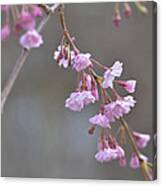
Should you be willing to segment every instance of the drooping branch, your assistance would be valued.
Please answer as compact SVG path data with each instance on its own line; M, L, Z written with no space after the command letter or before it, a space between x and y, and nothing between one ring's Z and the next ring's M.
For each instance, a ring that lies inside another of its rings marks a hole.
M21 71L22 67L23 67L28 56L31 50L31 49L22 48L21 54L20 55L16 62L16 63L12 71L4 88L1 95L1 114L3 111L3 109L7 99L17 78ZM43 19L38 26L37 31L39 32L43 31L42 30L45 26L49 20L53 13L54 14L58 8L61 4L58 3L51 6L45 6L46 8L46 12L47 14Z
M151 167L149 167L150 162L146 163L141 159L141 153L138 148L134 139L132 132L127 123L123 117L122 116L119 120L121 124L124 128L129 138L130 142L131 145L133 150L137 157L138 157L142 174L145 180L152 180L152 178L149 171L147 170ZM60 6L59 10L60 16L60 20L61 26L63 30L65 38L66 38L71 45L75 52L78 53L79 51L78 47L75 44L68 30L65 19L64 10L63 12L64 7L62 6ZM104 70L107 68L103 65L103 64L92 58L91 57L91 62L96 64L99 67ZM98 79L99 81L97 81L100 85L100 76L99 76L93 71L91 71L94 78Z

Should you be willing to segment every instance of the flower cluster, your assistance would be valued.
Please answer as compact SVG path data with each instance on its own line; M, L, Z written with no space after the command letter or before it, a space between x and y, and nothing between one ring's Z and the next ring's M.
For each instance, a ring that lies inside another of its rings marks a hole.
M73 69L78 73L79 80L78 85L75 91L70 94L69 98L66 99L65 103L65 107L71 109L69 110L80 112L84 107L101 99L101 105L98 113L91 117L88 121L93 125L89 131L92 135L97 125L102 132L99 138L98 147L98 151L95 155L95 159L100 162L109 162L113 160L118 160L121 167L125 167L127 163L126 158L126 154L124 150L117 141L116 137L113 136L109 130L114 122L121 119L124 115L129 113L136 103L135 99L130 95L128 95L121 97L115 89L117 85L121 87L128 93L134 93L136 88L136 80L119 80L118 78L122 75L123 69L123 62L117 61L110 67L104 66L103 69L104 71L102 76L97 75L94 68L94 64L90 53L82 53L74 48L72 51L70 45L66 40L66 42L63 41L56 51L54 53L54 59L59 66L63 66L65 68L71 67ZM138 148L144 148L147 144L150 139L150 136L146 134L142 134L137 132L133 132L133 137ZM133 168L137 168L140 167L140 161L148 162L148 158L141 154L140 155L140 159L135 152L133 152L131 158L129 165ZM113 96L111 99L108 91L110 91ZM107 135L105 134L107 129L109 131ZM101 94L98 93L101 92Z
M109 162L113 160L119 160L119 162L121 166L125 166L126 164L125 156L125 152L121 146L119 146L115 138L111 136L105 137L107 136L103 136L103 138L99 140L98 145L98 151L95 155L95 159L100 162L102 163L105 162Z
M1 39L2 41L6 41L10 35L11 34L11 30L13 30L15 36L19 36L18 35L20 31L25 31L26 33L22 36L20 38L20 42L21 46L27 48L27 49L32 48L36 48L40 46L43 42L42 38L38 32L36 30L36 18L38 17L42 17L43 15L42 9L39 6L35 5L24 5L20 6L12 5L3 5L1 6L1 10L5 15L5 21L2 27L1 32ZM12 17L12 21L11 19Z
M136 92L136 80L133 79L129 80L119 80L120 77L123 71L123 63L119 61L115 61L113 65L110 67L104 65L92 58L91 53L82 53L75 44L75 38L71 37L66 25L63 9L62 5L58 4L60 16L59 16L61 25L63 30L63 36L60 44L54 54L53 58L59 66L66 69L69 67L76 71L78 79L78 84L76 88L65 101L65 107L73 111L80 112L87 106L98 101L101 102L100 107L96 114L88 119L92 126L89 130L89 134L93 134L96 128L98 128L100 132L98 143L98 150L94 158L99 162L109 162L115 160L119 161L120 167L125 167L127 164L126 153L122 145L125 138L125 134L127 133L131 143L133 150L129 164L131 168L135 169L141 167L145 174L151 181L152 166L147 157L140 152L140 150L146 147L150 139L150 135L137 132L130 129L124 118L124 115L130 113L135 106L136 102L133 96L128 94ZM44 18L36 30L36 25L37 17L42 17L43 15L41 7L44 7L46 14L54 12L49 10L47 5L24 5L20 6L12 5L2 5L1 9L5 16L5 22L2 27L1 32L1 40L6 41L11 33L11 28L17 37L20 31L26 31L20 38L19 42L22 47L27 50L40 47L43 43L42 37L38 31L40 31L47 21L49 17ZM120 8L119 3L115 3L113 21L115 26L119 27L121 20ZM124 13L126 17L130 17L132 14L130 3L126 2L124 4ZM147 9L141 2L134 2L139 11L146 15ZM116 121L118 121L122 124L118 128L117 134L112 133L111 129ZM116 89L116 86L120 86L125 90L127 94L123 96L119 95ZM96 65L103 70L102 75L98 75L95 70L95 65Z

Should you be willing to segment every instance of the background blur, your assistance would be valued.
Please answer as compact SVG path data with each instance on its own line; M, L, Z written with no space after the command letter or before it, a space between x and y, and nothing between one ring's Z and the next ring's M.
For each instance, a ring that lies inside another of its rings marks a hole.
M81 178L94 179L134 179L141 180L142 178L140 170L131 170L128 165L126 168L120 168L118 162L114 162L102 164L98 163L94 158L96 150L98 131L91 137L87 132L90 125L87 120L98 111L98 104L92 105L87 107L80 113L74 113L64 107L64 101L74 89L76 85L76 75L74 71L61 69L52 59L53 53L61 39L62 33L57 16L53 16L46 27L43 31L44 41L44 45L38 49L32 50L19 76L6 103L2 117L2 176L29 177ZM113 25L112 18L114 3L67 4L65 7L66 18L70 32L75 36L79 47L84 52L90 52L94 58L109 66L116 60L119 59L124 62L124 72L122 78L127 79L135 78L138 83L136 92L134 95L137 101L137 104L130 114L125 117L131 127L137 131L152 134L154 125L153 120L153 110L152 106L153 102L152 83L153 74L152 65L153 65L152 46L153 23L152 16L152 2L147 2L146 5L149 9L149 13L146 17L140 14L132 2L133 16L129 19L123 18L120 28L116 29ZM2 90L20 52L20 47L16 39L12 37L6 43L2 43ZM150 161L152 161L152 140L148 147L142 151L149 156ZM128 158L131 151L127 150Z

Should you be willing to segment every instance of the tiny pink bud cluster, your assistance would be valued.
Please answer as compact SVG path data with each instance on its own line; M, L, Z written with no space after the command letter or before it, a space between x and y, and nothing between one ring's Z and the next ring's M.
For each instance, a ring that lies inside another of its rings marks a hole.
M114 10L113 20L114 26L118 28L120 25L122 20L120 11L119 7L119 3L117 3ZM124 14L126 18L129 18L132 14L132 10L130 4L131 3L125 2L124 5Z

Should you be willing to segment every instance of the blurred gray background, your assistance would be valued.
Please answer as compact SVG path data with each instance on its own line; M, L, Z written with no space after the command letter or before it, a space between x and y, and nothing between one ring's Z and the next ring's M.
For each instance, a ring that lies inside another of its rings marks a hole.
M62 33L57 16L53 16L46 27L43 31L43 35L45 43L41 48L32 50L18 78L6 103L2 117L2 176L11 177L43 177L66 178L105 179L132 179L143 180L140 170L131 170L128 165L126 168L120 168L118 162L114 162L102 164L98 163L94 158L96 151L98 132L91 136L87 132L90 127L88 119L98 111L98 104L92 105L87 107L80 113L74 113L64 107L64 101L74 89L76 85L76 73L70 69L66 70L58 67L56 63L52 59L53 53L61 39ZM137 101L137 104L130 114L125 117L131 127L137 131L152 134L154 125L153 121L152 108L153 101L152 84L153 73L152 66L154 62L152 54L152 1L146 4L149 10L149 14L145 17L139 13L132 2L133 16L129 19L123 17L121 26L117 30L113 25L112 18L114 3L67 4L65 7L65 12L68 25L70 31L76 38L77 44L83 52L90 52L94 58L109 66L116 60L119 59L124 62L124 71L122 79L129 79L134 78L138 81L137 90L134 95ZM20 47L17 40L12 36L6 43L2 43L2 90L20 53ZM152 140L148 147L142 151L149 156L150 161L152 161ZM127 150L128 160L131 152Z

